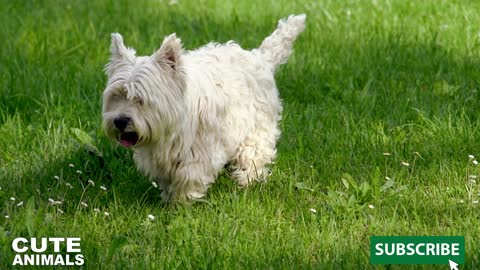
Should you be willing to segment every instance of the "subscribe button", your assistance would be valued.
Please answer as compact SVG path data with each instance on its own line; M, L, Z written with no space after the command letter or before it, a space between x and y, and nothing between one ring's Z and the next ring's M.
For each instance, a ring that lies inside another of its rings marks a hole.
M451 265L463 264L465 260L465 240L463 236L370 236L370 264L444 264Z

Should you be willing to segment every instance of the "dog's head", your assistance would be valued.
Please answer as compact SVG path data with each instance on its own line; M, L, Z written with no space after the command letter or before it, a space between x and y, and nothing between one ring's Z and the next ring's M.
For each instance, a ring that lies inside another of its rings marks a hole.
M183 99L183 91L185 87L185 79L182 62L182 48L181 41L173 34L165 38L159 50L150 56L137 57L134 50L125 46L121 35L116 33L112 35L111 53L110 60L105 69L109 81L103 94L103 128L107 136L117 141L125 147L130 147L155 143L178 129L181 122L184 104Z

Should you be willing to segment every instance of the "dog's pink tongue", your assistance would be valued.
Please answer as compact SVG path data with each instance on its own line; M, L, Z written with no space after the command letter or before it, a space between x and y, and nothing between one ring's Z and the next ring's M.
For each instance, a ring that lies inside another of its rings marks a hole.
M124 146L125 147L131 147L133 145L130 141L126 140L120 140L120 144Z

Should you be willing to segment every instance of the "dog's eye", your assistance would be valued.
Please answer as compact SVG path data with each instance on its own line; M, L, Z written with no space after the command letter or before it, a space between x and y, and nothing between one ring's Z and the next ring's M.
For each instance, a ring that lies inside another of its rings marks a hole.
M141 107L144 103L144 100L142 98L136 97L134 98L134 102L140 105Z
M112 102L119 102L123 100L125 98L124 95L116 93L117 94L112 94L111 97L110 96Z

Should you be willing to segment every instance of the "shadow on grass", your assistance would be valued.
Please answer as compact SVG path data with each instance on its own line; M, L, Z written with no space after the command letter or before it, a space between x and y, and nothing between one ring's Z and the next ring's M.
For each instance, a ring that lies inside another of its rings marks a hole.
M311 104L322 107L336 107L350 111L363 116L378 118L386 118L390 115L402 117L412 107L421 109L428 115L444 115L450 107L458 110L465 109L469 115L475 118L475 103L480 97L479 86L480 64L476 56L460 56L455 52L445 48L433 41L425 43L409 41L401 37L392 37L387 39L371 40L335 40L325 39L316 44L319 48L314 51L319 53L312 57L311 53L312 49L307 47L309 40L301 40L296 48L294 65L287 63L276 76L281 95L287 103Z

